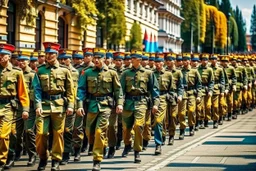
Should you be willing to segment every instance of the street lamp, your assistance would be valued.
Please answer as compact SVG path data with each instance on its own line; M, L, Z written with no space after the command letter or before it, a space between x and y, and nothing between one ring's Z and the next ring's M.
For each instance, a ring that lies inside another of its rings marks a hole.
M229 53L229 29L230 21L229 20L231 15L232 14L228 13L227 18L227 44L226 49L227 47L226 52L227 56Z

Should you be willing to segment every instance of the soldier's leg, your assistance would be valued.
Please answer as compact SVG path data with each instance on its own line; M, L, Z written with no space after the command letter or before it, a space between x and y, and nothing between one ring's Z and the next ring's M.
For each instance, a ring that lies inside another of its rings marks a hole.
M119 115L117 115L115 110L113 109L111 112L109 119L108 133L107 136L108 134L108 141L109 149L108 158L113 158L115 153L115 147L117 143L117 116Z
M103 150L105 146L106 140L105 141L106 136L106 134L105 136L108 126L109 117L111 112L111 111L110 109L99 113L98 116L95 121L96 121L95 132L95 137L93 149L93 160L96 161L101 162L103 159ZM90 118L89 115L91 115L91 113L88 113L88 114L88 118L86 119ZM88 122L87 123L88 125Z
M186 126L186 120L185 116L186 118L187 106L187 99L183 99L181 103L178 104L178 118L180 125L180 134L179 139L184 139L184 137Z
M247 97L248 99L247 95L248 96L247 90L243 90L242 93L242 111L243 113L247 113L248 110L246 109L247 103Z
M133 111L131 111L123 110L122 117L123 133L123 138L125 146L124 150L122 154L122 157L126 157L130 151L131 150L132 140L131 133L133 129L134 121L134 116Z
M248 92L247 105L247 109L249 109L249 111L252 111L251 105L252 103L252 88L250 87L248 87Z
M204 105L204 96L203 96L200 101L196 102L196 119L198 119L198 124L200 129L204 129L205 128L204 125L205 116Z
M118 126L117 137L117 141L116 150L119 150L121 146L121 141L122 143L123 136L122 131L123 133L122 124L122 116L120 113L118 116Z
M205 119L207 123L206 125L208 126L208 122L212 119L212 114L211 110L212 104L212 96L210 96L206 95L204 99L205 114Z
M162 136L163 129L164 119L166 115L167 106L166 97L164 96L160 96L160 104L157 111L154 116L154 122L152 126L154 129L154 138L156 146L155 153L156 155L161 154L161 147L163 140L163 134Z
M227 97L228 111L228 120L230 121L232 116L233 110L233 92L229 92Z
M21 112L20 114L17 118L15 122L16 122L16 132L15 147L15 159L17 162L20 158L24 147L23 146L25 141L24 136L24 121L21 116Z
M188 123L190 132L190 136L193 136L194 134L194 129L196 116L195 115L196 101L196 97L194 95L190 95L188 98L187 106L188 114Z
M143 133L142 132L143 138L143 150L147 150L146 149L151 138L151 110L147 109L145 117L145 123Z
M1 109L0 112L1 116L0 117L0 166L3 166L6 162L8 154L9 146L9 136L11 132L12 121L14 116L13 110L12 110L11 106L7 104L5 107L6 108Z
M235 119L237 118L239 107L239 97L240 91L237 91L233 93L233 100L234 98L233 103L233 113L232 118Z
M213 128L218 128L219 120L220 119L219 114L219 110L220 112L219 107L219 95L213 95L211 99L212 99L212 116L213 124Z
M94 145L95 130L98 114L96 113L87 113L86 120L86 136L88 137L88 141L90 144L90 145L92 149ZM92 150L93 153L93 148Z
M176 131L177 117L178 109L178 105L170 105L169 108L169 119L170 117L169 121L170 125L169 123L169 143L167 144L172 145L173 145L174 141L175 131Z
M36 145L35 141L36 137L35 132L35 120L36 116L35 111L31 111L28 119L29 120L25 120L24 123L26 137L25 141L26 145L26 149L28 153L29 157L29 160L27 164L29 166L33 166L35 164L36 158Z
M76 115L75 121L74 124L73 139L74 153L75 151L74 157L75 155L74 161L80 161L80 154L81 150L84 137L83 123L84 117L85 116L80 116Z

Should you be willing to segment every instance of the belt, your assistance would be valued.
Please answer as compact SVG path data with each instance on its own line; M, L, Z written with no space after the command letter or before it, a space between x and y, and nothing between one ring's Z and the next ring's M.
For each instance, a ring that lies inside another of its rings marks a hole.
M126 95L125 98L126 99L138 101L143 99L147 97L145 95L137 96Z
M13 98L7 98L3 99L0 99L0 104L3 104L10 103L11 100L13 100Z
M48 100L55 100L63 98L62 97L62 95L49 95L44 93L42 97L43 99Z
M169 92L167 91L160 91L159 95L160 94L161 95L165 95Z
M103 96L95 96L91 94L88 94L87 98L91 100L102 101L108 99L110 97L112 97L112 94L107 94Z

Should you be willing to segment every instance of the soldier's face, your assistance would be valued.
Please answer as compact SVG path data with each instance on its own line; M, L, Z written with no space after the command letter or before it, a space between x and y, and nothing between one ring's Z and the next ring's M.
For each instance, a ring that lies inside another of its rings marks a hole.
M155 65L157 70L161 70L163 66L164 63L162 62L155 62Z
M105 63L107 66L111 64L112 63L112 59L110 57L109 59L105 59Z
M189 65L190 61L188 60L183 60L183 64L185 68L186 67Z
M114 59L114 63L116 67L120 68L122 66L123 62L124 61L120 59L116 59L115 61Z
M82 63L83 62L82 59L77 58L73 58L73 63L76 65L78 65Z
M104 58L99 57L95 56L93 59L93 64L94 62L95 67L100 68L102 67L104 62Z
M57 61L57 53L46 53L46 61L50 64L51 64Z
M208 60L203 59L201 62L202 65L205 66L208 64Z
M197 61L191 61L191 66L196 67L197 67L198 63Z
M149 66L152 67L156 64L155 63L154 61L149 61Z
M92 56L90 55L85 55L84 58L84 63L87 64L91 62L92 60Z
M28 65L29 61L27 60L19 60L19 66L21 69L25 69Z
M35 69L38 64L38 61L30 61L30 62L29 66L33 69Z
M17 58L11 58L11 62L13 66L18 66L19 64Z
M124 65L127 66L129 66L131 63L131 59L125 59L124 61Z
M143 67L147 65L148 65L149 60L148 62L148 60L143 60L142 59L141 64Z
M5 66L8 61L9 61L10 57L10 55L6 54L0 54L0 64L3 66Z
M183 61L181 60L177 60L176 62L176 66L179 67L183 65Z
M138 67L140 64L142 60L143 59L137 58L132 58L132 64L134 67Z
M234 60L232 60L231 63L234 67L236 65L236 61Z
M213 66L215 66L217 64L217 60L215 59L211 59L210 61Z
M45 56L39 56L38 59L38 64L40 65L45 63Z

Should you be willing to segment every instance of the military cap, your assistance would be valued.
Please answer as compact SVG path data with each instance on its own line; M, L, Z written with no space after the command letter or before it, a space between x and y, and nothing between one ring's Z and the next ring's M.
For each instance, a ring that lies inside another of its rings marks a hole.
M65 59L70 58L71 59L72 58L72 54L73 52L71 50L61 49L60 48L59 53L58 59Z
M106 59L112 59L113 58L113 54L115 51L111 49L109 49L108 51L107 49L106 55Z
M210 56L209 54L209 59L212 60L218 60L218 55L216 54L211 54Z
M158 62L164 62L164 54L162 53L156 53L155 60L153 61Z
M32 52L30 56L30 61L37 61L38 59L38 53Z
M209 60L209 56L211 56L207 53L203 53L202 55L201 53L200 59L203 60Z
M127 59L131 59L130 52L125 52L125 55L124 60Z
M144 52L142 56L142 60L149 60L149 58L150 54L145 52Z
M119 59L124 60L125 54L124 52L115 52L114 51L113 56L115 60Z
M166 53L165 54L165 60L170 61L176 60L176 56L178 56L174 53L168 53L170 52Z
M130 57L131 55L131 58L142 58L142 51L136 50L132 50L131 53Z
M177 54L176 57L177 62L178 61L182 61L183 59L182 54Z
M18 58L18 60L30 60L31 52L25 51L19 51Z
M15 46L14 46L10 44L0 44L0 54L6 54L11 55L14 50L15 50Z
M248 56L244 55L243 56L242 61L248 61Z
M84 59L82 58L84 58L83 55L83 51L73 50L72 53L72 58Z
M183 53L182 56L182 60L191 60L191 54L189 53Z
M194 53L191 57L191 61L199 61L200 59L200 54L195 53L195 55Z
M150 53L149 60L150 61L155 61L155 58L156 54L154 53Z
M59 49L60 49L61 45L57 43L48 42L44 42L43 44L45 49L45 53L58 53Z
M18 58L19 54L20 51L18 50L16 50L12 53L11 58Z
M93 56L93 52L95 50L92 48L83 48L82 51L83 49L84 56Z
M219 55L220 62L221 61L229 61L230 57L227 55Z
M93 53L94 57L99 57L103 58L105 56L106 52L106 50L102 48L95 48L93 49L94 55Z
M34 53L37 53L38 55L38 57L43 56L45 56L45 52L44 52L40 50L36 50L35 48Z

